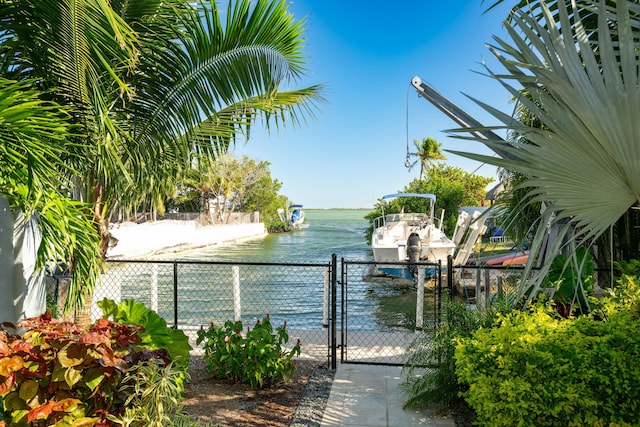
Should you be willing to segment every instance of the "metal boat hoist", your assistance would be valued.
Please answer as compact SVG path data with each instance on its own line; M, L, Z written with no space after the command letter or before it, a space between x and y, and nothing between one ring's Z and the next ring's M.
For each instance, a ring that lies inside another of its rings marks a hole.
M482 124L463 110L450 101L431 86L424 82L419 76L414 76L411 81L412 86L415 88L419 96L425 99L463 128L468 129L469 133L481 141L485 141L497 144L486 144L486 146L502 158L512 160L520 160L517 156L509 151L503 150L496 146L501 144L508 145L510 144L499 136L490 130L484 128ZM542 254L537 261L539 267L544 261L547 250L555 239L559 225L552 226L547 235Z

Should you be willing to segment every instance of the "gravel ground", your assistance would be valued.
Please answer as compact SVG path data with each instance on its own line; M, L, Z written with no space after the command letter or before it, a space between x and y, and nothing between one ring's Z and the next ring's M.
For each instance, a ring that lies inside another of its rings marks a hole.
M325 366L318 366L310 377L307 384L290 425L290 427L319 427L321 423L323 414L329 397L335 374L335 370L330 369Z

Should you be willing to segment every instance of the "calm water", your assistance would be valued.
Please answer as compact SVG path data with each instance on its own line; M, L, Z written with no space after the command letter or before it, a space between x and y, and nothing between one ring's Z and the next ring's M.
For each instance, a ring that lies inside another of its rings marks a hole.
M373 261L372 252L363 235L369 222L363 218L369 210L310 210L306 211L306 228L285 233L272 234L264 238L232 245L214 246L180 255L180 259L187 260L293 263L329 263L333 252L338 256L338 277L340 281L340 258L351 261ZM363 331L387 331L412 329L415 325L416 289L411 285L366 280L373 266L355 264L349 267L347 299L349 329ZM252 292L264 293L267 300L272 293L289 294L295 310L284 307L274 308L270 313L276 316L280 315L302 327L312 327L322 324L322 315L323 285L316 280L305 283L304 277L296 277L303 287L300 294L296 289L285 288L286 284L279 282L283 279L269 280L266 276L262 286L256 286ZM425 297L425 325L431 320L433 303L428 293Z
M334 252L340 258L359 261L373 261L373 255L364 237L364 232L369 223L363 217L370 211L366 210L307 210L305 222L307 226L301 229L285 233L279 233L271 234L264 238L232 245L215 246L181 255L180 259L216 261L230 261L296 263L310 262L315 263L328 263Z

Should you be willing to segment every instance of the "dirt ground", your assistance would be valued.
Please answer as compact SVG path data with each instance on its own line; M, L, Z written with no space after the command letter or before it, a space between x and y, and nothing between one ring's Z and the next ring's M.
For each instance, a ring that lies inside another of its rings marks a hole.
M204 362L201 357L192 357L190 369L191 380L186 386L186 397L183 402L185 412L199 419L221 427L262 427L287 427L294 417L299 401L316 363L298 361L294 377L290 382L271 388L252 390L249 385L232 383L224 380L214 379L211 374L206 371Z
M314 370L320 366L320 362L297 361L295 375L291 381L272 388L253 390L246 384L240 384L214 378L205 368L205 364L201 357L192 357L189 372L192 378L185 387L186 397L182 402L185 412L202 421L210 423L218 427L288 427L292 421L308 381ZM475 414L463 401L444 411L454 418L456 427L472 427L477 419Z

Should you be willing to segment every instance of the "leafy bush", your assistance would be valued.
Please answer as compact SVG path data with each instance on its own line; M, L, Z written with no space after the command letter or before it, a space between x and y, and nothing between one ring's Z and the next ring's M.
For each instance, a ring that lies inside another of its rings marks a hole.
M241 322L226 321L223 327L212 324L207 330L203 328L198 332L197 345L204 343L206 368L216 376L239 382L249 383L252 388L260 388L266 385L272 386L279 381L288 381L296 370L292 358L300 354L300 341L289 351L285 351L282 346L288 342L289 337L285 325L277 328L275 334L268 315L262 321L258 320L253 329L248 329L244 335L242 333L243 327Z
M48 313L40 317L24 320L19 326L27 329L23 337L0 330L0 398L2 402L2 419L0 425L23 426L35 425L80 426L92 426L107 414L116 414L125 407L126 396L120 390L131 366L156 358L163 363L168 362L166 351L161 350L151 351L140 347L139 327L119 324L102 319L87 329L73 324L54 320Z
M570 319L559 318L548 308L537 307L529 313L513 312L501 318L498 326L490 329L478 329L471 338L461 338L455 352L456 370L459 380L470 387L463 396L478 415L479 424L490 426L518 425L525 426L639 425L638 418L640 411L640 363L640 320L626 311L609 315L608 321L595 320L586 316Z
M455 368L454 352L457 338L470 337L472 333L482 327L489 327L493 323L496 313L495 309L502 306L496 303L494 308L483 311L474 310L464 302L454 302L446 299L443 304L443 321L434 332L425 332L414 339L408 350L408 357L403 370L406 378L401 385L408 397L404 407L419 408L425 408L432 404L451 405L459 401L461 392L467 390L465 386L458 383Z
M544 287L551 288L555 288L553 294L553 301L559 314L564 317L568 317L573 314L587 314L590 310L586 295L592 291L595 281L594 277L595 265L591 254L584 246L578 246L575 251L576 262L580 265L579 271L570 263L564 255L560 254L553 259L550 269L545 280Z
M119 391L126 395L125 410L121 416L108 416L110 420L116 422L122 427L145 427L186 426L193 427L203 425L197 421L193 421L189 415L183 413L179 402L181 398L183 389L181 379L183 374L181 370L177 370L170 364L166 365L150 361L149 363L139 364L131 368L128 374L124 379L123 384Z
M111 318L116 322L131 325L140 325L144 328L138 332L141 339L140 345L151 350L166 349L174 366L183 372L187 371L189 366L191 346L186 335L183 331L169 327L164 319L154 311L148 308L142 303L127 299L117 304L113 301L106 298L96 304L103 310L103 319Z

